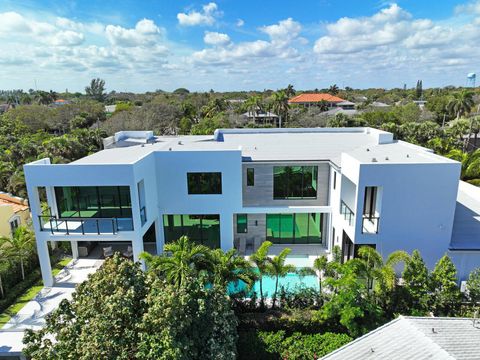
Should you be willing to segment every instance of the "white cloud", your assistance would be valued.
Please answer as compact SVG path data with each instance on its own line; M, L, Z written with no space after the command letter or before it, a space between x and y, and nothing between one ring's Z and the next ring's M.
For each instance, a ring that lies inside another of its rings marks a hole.
M198 11L192 10L186 13L178 13L177 18L180 25L185 26L210 25L213 25L215 22L217 17L221 16L222 14L218 9L217 3L210 2L202 7L202 11Z
M230 43L230 38L227 34L215 32L212 32L206 31L204 37L204 42L209 45L219 46L224 45L226 45Z
M240 27L244 26L245 23L243 19L238 19L236 23L236 26L239 27Z
M288 43L297 37L300 33L302 29L300 23L296 22L292 18L288 18L279 22L278 24L271 25L260 28L261 31L265 33L271 38L272 42L283 43Z
M135 28L129 29L113 25L107 25L105 29L106 37L112 45L124 47L146 46L155 44L159 39L161 32L160 28L151 20L147 19L143 19L136 23Z

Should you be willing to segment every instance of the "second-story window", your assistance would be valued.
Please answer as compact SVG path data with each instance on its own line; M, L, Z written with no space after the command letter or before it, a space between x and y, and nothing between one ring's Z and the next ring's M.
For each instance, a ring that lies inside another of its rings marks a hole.
M254 186L254 168L247 168L247 186Z
M274 199L317 199L317 178L318 170L317 166L274 166Z
M222 194L222 179L221 172L193 172L191 173L187 173L188 189L188 194Z

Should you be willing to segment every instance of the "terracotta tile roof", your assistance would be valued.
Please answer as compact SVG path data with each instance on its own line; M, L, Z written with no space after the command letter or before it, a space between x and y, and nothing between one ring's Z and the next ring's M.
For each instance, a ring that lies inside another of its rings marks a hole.
M27 210L29 209L28 202L27 200L20 198L14 196L3 192L0 192L0 206L5 205L9 205L13 207L14 214L15 213Z
M329 102L333 102L335 103L345 101L345 100L336 96L326 93L305 93L300 95L299 95L289 100L289 103L311 103L324 101Z

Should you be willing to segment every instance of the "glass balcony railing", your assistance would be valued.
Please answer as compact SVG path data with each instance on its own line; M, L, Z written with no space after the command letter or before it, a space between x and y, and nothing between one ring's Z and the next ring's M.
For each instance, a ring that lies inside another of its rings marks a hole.
M133 218L121 218L117 217L107 218L94 218L82 217L58 218L48 215L38 215L39 219L41 231L48 231L53 234L58 233L65 233L66 235L75 234L90 235L111 234L115 234L122 231L133 231Z
M146 211L145 207L142 207L140 210L140 214L142 227L147 221L147 218Z
M365 216L362 219L362 233L365 234L376 234L378 233L379 225L379 217L367 216L363 215Z
M355 216L354 212L349 208L343 200L341 201L340 212L344 219L345 220L348 222L349 226L353 226L354 222Z

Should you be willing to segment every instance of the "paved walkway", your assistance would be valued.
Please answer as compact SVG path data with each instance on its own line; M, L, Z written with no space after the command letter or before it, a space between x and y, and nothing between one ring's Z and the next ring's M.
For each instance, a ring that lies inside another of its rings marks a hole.
M17 355L22 348L23 331L26 329L40 329L45 323L45 316L57 308L60 302L64 299L70 299L75 289L76 285L86 280L89 274L94 273L101 265L104 260L85 258L71 261L55 278L55 285L52 287L45 287L13 317L8 321L0 331L0 356L11 355Z

